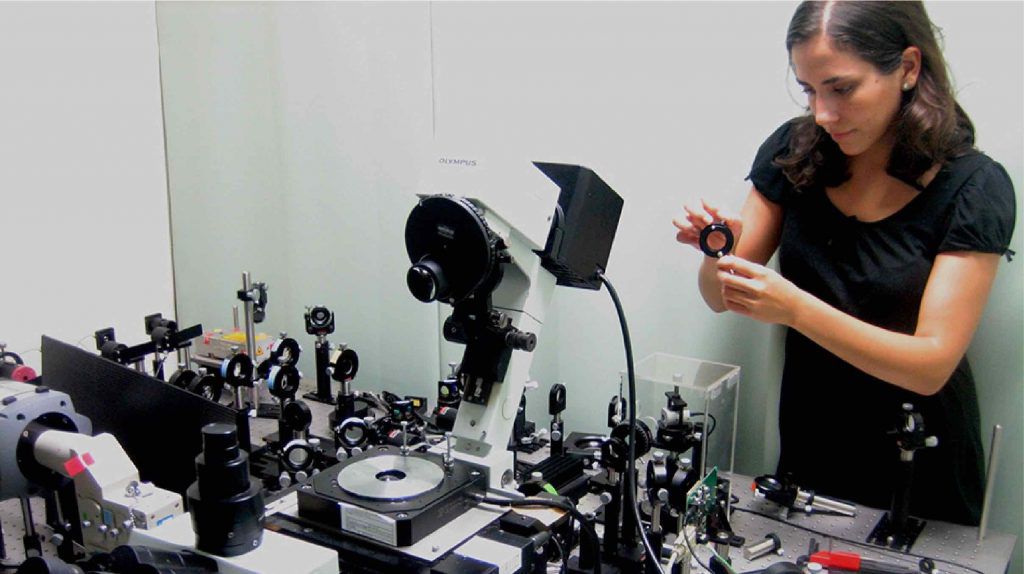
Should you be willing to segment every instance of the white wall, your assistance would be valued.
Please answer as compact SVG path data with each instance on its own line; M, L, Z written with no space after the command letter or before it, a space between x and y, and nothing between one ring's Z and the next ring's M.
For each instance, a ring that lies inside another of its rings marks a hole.
M267 319L258 329L275 335L282 329L305 345L300 367L313 378L313 345L303 326L304 306L323 304L336 312L337 331L330 340L348 343L360 356L359 384L372 388L407 388L433 395L437 368L437 310L412 299L405 286L404 222L415 200L418 161L431 135L430 68L428 4L285 3L247 4L217 3L160 3L158 8L179 317L184 323L202 322L207 329L231 326L231 309L243 269L269 285Z
M44 334L94 350L91 334L99 328L114 326L119 339L134 343L144 340L143 316L157 312L173 316L173 292L155 15L153 3L0 3L0 198L0 244L6 269L0 292L0 338L38 370L40 336Z
M759 144L780 122L800 113L799 94L787 72L784 33L796 2L662 3L437 3L397 4L163 4L159 7L179 309L190 320L227 322L239 270L249 268L271 283L272 322L300 334L301 305L322 301L339 312L339 328L365 359L361 387L432 394L438 319L410 297L403 284L405 254L401 236L423 151L434 141L522 152L525 159L589 165L626 199L608 270L626 306L637 359L658 350L743 366L737 464L747 474L771 471L777 454L776 411L781 352L781 330L705 309L695 287L698 256L674 243L671 219L688 198L706 196L738 206L750 185L742 181ZM946 31L948 53L963 103L978 127L979 146L1006 166L1018 190L1018 212L1024 195L1022 133L1022 9L1021 3L929 3L934 21ZM624 363L615 315L606 292L557 290L533 367L543 389L531 395L531 415L542 424L547 385L562 380L569 387L568 429L599 430ZM1022 373L1022 263L1003 264L971 354L977 376L985 427L1000 421L1007 429L992 528L1021 533ZM1018 231L1011 247L1024 255Z

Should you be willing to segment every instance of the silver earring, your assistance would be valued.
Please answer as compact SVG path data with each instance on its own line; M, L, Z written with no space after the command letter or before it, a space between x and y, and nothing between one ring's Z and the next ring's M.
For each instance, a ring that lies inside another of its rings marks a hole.
M909 91L912 89L912 85L908 82L904 82L902 86L902 90L905 91Z

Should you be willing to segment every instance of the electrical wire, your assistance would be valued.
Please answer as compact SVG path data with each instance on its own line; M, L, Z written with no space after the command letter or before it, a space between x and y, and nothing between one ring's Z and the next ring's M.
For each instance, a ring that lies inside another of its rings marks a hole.
M712 545L707 548L712 553L713 557L718 559L718 561L725 569L729 574L737 574L736 570L734 570L728 560L724 559L721 555L719 555Z
M684 522L684 526L679 534L683 539L690 554L695 561L706 571L711 574L716 574L711 570L710 566L701 561L697 555L693 547L690 543L689 538L686 534L685 521Z
M568 568L568 562L569 556L563 545L556 534L552 534L550 539L558 550L561 561L561 565L559 569L559 574L564 574Z
M776 516L749 509L733 506L733 510L743 512L772 520L800 530L820 536L827 539L832 539L861 548L877 551L884 550L884 549L869 544L838 536L833 535L786 521ZM915 554L907 552L901 555L921 559L929 559L935 562L939 562L950 565L979 574L985 574L980 570L955 562L933 557Z
M705 417L705 420L710 419L711 426L709 430L706 431L706 437L710 438L711 435L717 427L717 420L714 416L709 413L699 412L692 412L689 416L701 416Z
M77 341L76 346L83 348L85 347L81 347L81 346L82 342L91 337L95 339L95 335L96 334L92 333L82 337Z
M600 541L593 527L576 507L567 501L544 498L533 498L511 499L489 498L482 495L474 497L478 502L498 506L519 507L540 506L560 509L567 512L580 523L580 529L588 538L594 550L595 560L593 570L596 574L601 574L600 547Z
M38 348L33 348L31 349L16 352L15 354L23 358L24 360L24 356L29 353L39 353L41 358L41 350Z
M616 309L622 333L627 365L629 400L629 446L628 465L626 489L628 500L632 508L637 525L637 529L650 563L659 573L664 574L660 560L660 552L654 551L644 530L636 497L636 452L635 447L637 426L636 419L636 393L635 374L630 337L623 309L617 293L612 284L602 272L598 272L598 277L608 290Z

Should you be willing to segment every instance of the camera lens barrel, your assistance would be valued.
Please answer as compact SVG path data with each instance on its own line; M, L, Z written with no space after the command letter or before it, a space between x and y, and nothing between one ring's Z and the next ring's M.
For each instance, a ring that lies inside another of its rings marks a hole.
M188 488L187 493L196 539L196 547L200 550L225 557L241 555L259 546L261 542L265 517L265 509L259 485L250 480L247 453L239 449L236 426L224 423L210 423L203 427L203 452L196 457L197 480Z

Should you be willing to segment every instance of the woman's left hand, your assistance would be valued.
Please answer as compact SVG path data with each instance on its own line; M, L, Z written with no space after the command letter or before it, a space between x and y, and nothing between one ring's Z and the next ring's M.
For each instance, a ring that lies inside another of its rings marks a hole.
M762 322L775 323L792 326L795 321L797 309L806 293L773 270L766 267L735 256L725 256L717 262L718 277L722 285L722 297L727 309Z

